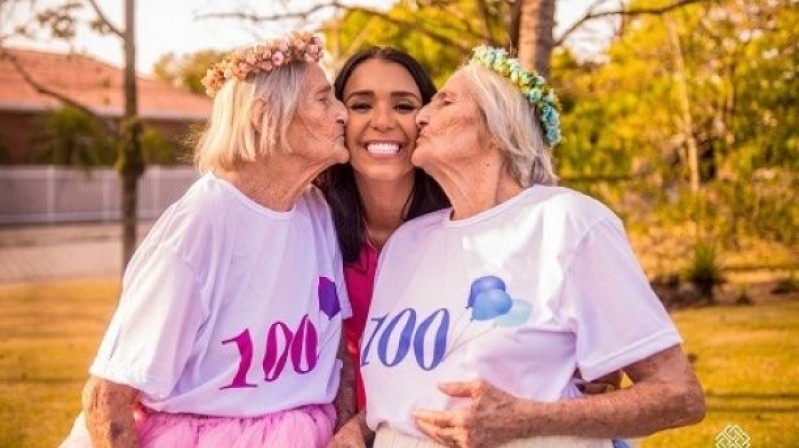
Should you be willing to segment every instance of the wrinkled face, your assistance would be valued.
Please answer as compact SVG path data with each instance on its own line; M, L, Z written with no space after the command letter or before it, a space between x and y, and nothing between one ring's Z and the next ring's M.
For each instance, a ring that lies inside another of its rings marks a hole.
M332 87L321 69L315 64L309 64L303 82L303 87L297 102L296 111L287 130L287 136L288 142L294 154L306 158L309 164L329 166L338 163L345 163L348 159L348 153L344 143L344 131L348 113L342 103L335 98Z
M417 134L415 115L422 105L422 97L419 88L410 73L401 64L379 59L371 59L363 62L354 69L345 86L343 93L343 100L348 110L349 118L346 129L346 143L350 153L350 161L358 178L371 180L390 181L406 178L413 175L413 167L410 161Z
M434 177L443 168L459 169L478 164L488 153L482 149L489 147L490 136L481 112L465 76L460 73L455 73L434 97L430 104L421 109L416 120L420 129L416 147L412 159L413 164L422 168Z

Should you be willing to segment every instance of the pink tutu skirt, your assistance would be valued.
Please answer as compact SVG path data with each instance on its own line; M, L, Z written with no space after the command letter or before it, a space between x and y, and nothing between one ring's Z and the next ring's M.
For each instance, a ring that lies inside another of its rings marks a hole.
M190 414L173 414L163 413L137 414L136 427L141 448L176 448L180 447L201 448L246 448L277 447L320 448L326 446L332 437L336 414L333 405L313 405L252 418L209 417ZM59 447L63 448L92 448L83 413L77 418L70 434Z

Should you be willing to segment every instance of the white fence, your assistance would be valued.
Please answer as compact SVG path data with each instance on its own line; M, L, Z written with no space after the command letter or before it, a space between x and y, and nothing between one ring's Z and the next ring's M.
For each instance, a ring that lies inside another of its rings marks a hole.
M92 169L88 171L71 168L51 166L0 166L0 225L21 224L44 224L85 221L118 221L121 217L121 184L117 172L111 169ZM194 167L185 166L171 167L149 166L139 181L138 194L138 218L143 219L154 219L185 192L189 185L199 177Z

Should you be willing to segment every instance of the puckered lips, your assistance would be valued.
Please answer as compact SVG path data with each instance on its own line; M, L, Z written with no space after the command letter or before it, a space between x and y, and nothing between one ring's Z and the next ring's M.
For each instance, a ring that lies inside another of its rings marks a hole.
M401 148L401 144L397 141L371 141L367 143L366 142L365 147L366 151L372 155L382 157L391 156L395 155L399 153Z

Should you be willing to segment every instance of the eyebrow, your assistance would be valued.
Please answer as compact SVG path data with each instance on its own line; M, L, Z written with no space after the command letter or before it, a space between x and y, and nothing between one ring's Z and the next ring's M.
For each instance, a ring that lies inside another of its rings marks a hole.
M321 93L327 94L332 91L333 88L330 84L319 89L316 93L317 94L323 94Z
M415 99L421 102L421 97L414 92L406 91L394 91L389 94L393 97L410 97ZM345 99L347 102L350 98L360 96L374 96L374 91L370 90L361 90L350 93Z

